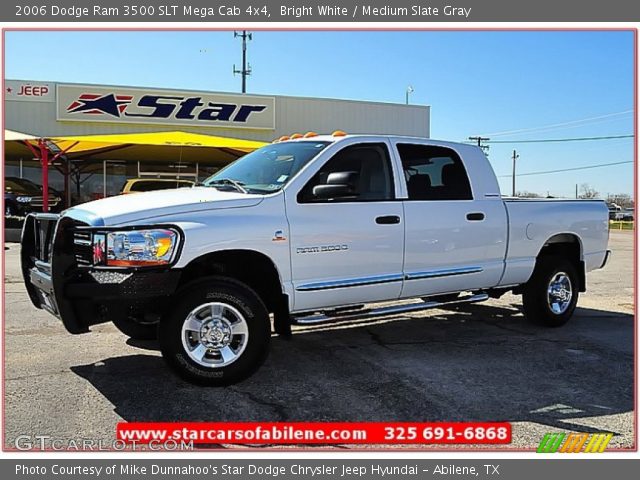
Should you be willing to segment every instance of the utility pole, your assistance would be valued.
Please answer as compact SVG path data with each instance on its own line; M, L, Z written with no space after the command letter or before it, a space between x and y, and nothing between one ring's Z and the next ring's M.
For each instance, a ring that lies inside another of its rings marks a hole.
M252 40L252 34L246 32L248 31L244 30L240 33L234 30L234 38L242 38L242 70L237 70L234 63L233 71L234 75L239 74L242 76L242 94L246 93L246 77L251 75L251 67L247 63L247 58L246 54L247 50L247 40Z
M513 150L512 159L513 163L512 178L512 196L515 197L516 195L516 161L519 157L519 156L516 151L517 150Z
M576 182L575 187L575 198L578 199L578 185Z
M490 146L482 143L490 140L490 138L488 137L477 136L473 136L467 138L471 141L477 142L477 146L481 148L485 153L486 154L488 154L489 147Z

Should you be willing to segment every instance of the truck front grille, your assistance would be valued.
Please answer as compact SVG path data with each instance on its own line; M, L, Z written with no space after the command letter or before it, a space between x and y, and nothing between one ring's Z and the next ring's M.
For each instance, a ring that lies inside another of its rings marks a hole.
M76 228L73 232L73 250L74 256L77 266L91 266L93 262L92 235L91 231ZM77 223L76 226L80 226Z
M51 214L38 214L33 216L34 228L33 227L34 239L34 247L33 251L35 260L48 265L51 263L51 256L53 248L53 243L55 231L59 216Z

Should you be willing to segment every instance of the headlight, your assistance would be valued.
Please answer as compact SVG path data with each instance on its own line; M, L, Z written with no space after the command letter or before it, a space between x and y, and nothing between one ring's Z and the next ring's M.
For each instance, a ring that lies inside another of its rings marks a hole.
M33 197L25 196L18 196L17 198L16 196L16 201L20 203L27 203L31 202L32 198Z
M93 265L120 266L156 266L169 264L173 258L179 238L176 230L166 229L150 229L146 230L134 230L97 233L93 235Z

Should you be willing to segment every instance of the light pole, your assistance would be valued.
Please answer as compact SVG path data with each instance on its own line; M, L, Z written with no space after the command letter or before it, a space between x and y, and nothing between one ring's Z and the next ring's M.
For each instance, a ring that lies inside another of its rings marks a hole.
M406 90L406 96L405 101L406 99L406 105L409 105L409 95L414 92L413 86L409 85Z

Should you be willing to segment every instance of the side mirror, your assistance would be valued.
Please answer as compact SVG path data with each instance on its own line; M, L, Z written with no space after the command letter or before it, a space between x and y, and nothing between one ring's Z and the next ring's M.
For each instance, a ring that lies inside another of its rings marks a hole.
M326 184L324 185L318 185L313 188L313 194L314 198L319 199L329 199L349 197L354 195L354 190L351 186L347 185L332 185Z
M352 197L356 195L356 190L355 186L357 177L357 172L335 172L328 175L327 179L325 184L318 185L314 186L312 191L314 198L323 200L339 198Z

